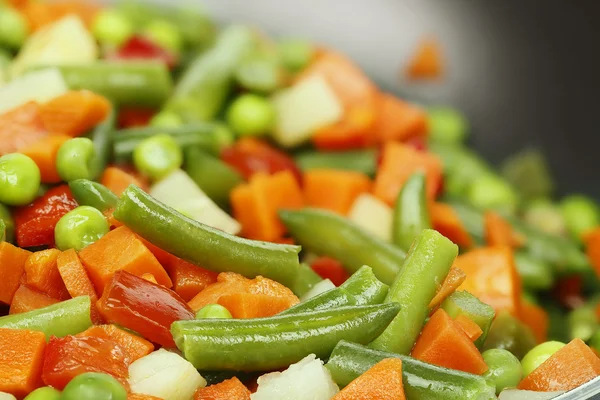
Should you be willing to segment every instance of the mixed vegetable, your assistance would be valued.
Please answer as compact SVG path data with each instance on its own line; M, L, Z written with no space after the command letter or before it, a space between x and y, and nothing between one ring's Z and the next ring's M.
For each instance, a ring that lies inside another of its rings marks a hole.
M355 63L337 51L297 39L271 39L252 27L237 25L217 29L208 16L193 10L126 3L105 8L73 1L0 0L0 316L0 399L40 400L377 399L548 399L600 376L600 212L596 202L580 194L556 200L552 178L541 154L527 149L495 169L466 146L469 124L457 110L443 106L425 107L381 91ZM437 42L427 39L405 69L410 79L432 79L443 73Z

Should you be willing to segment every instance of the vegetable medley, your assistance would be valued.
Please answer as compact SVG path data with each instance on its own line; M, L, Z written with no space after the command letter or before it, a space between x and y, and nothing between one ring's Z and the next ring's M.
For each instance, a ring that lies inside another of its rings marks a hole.
M273 39L248 26L234 25L217 30L208 17L193 10L164 9L131 3L105 8L78 2L20 1L0 5L0 301L0 399L128 400L289 399L293 400L550 398L600 376L600 280L600 214L594 201L579 194L556 201L552 179L541 154L527 149L496 169L466 147L468 124L459 112L447 107L418 105L379 90L357 65L338 51L297 39ZM413 79L429 79L443 71L430 41L407 68Z

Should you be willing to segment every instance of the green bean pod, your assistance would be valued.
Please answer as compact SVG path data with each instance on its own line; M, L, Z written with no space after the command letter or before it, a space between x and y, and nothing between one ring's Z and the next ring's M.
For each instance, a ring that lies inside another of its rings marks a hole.
M300 263L299 267L297 271L297 276L293 284L290 288L296 295L300 297L310 291L315 285L323 280L310 266L304 263Z
M81 296L45 307L24 313L8 315L0 318L0 328L25 329L39 331L43 332L48 340L52 336L62 337L79 333L89 328L92 324L90 317L90 310L91 304L89 296Z
M405 253L400 249L368 233L350 221L329 211L313 209L305 209L301 210L283 210L279 212L280 218L291 234L303 248L316 254L329 256L338 260L353 274L364 265L370 266L378 279L388 285L393 282L405 257Z
M477 297L466 291L455 291L442 302L441 307L454 319L460 315L464 315L477 324L481 328L483 333L475 343L478 348L482 347L485 341L495 316L494 308L480 301Z
M431 223L427 206L426 195L426 178L423 172L417 172L410 177L408 181L404 184L397 198L394 211L392 234L393 243L400 247L405 251L408 251L415 238L425 229L431 229Z
M458 253L458 247L448 239L434 230L426 229L416 239L386 297L385 302L397 302L403 306L398 314L382 334L370 344L370 347L380 350L393 352L401 354L409 354L430 311L428 305L433 298L449 271Z
M260 275L277 281L292 288L298 276L299 266L298 254L300 250L299 246L276 244L245 239L225 233L186 217L180 213L156 200L136 186L131 185L122 195L114 212L114 217L144 238L164 250L197 265L216 272L235 272L250 278Z
M495 399L495 388L487 383L483 377L456 370L448 369L423 362L408 356L374 350L360 345L342 340L335 347L326 365L336 383L342 387L347 385L381 360L388 358L398 358L402 360L402 371L406 398L413 400L485 400Z
M113 109L104 121L95 127L90 136L94 146L98 167L100 171L104 170L106 166L110 161L112 152L112 139L115 128L116 116L116 111L113 106Z
M14 238L15 225L10 211L7 207L0 203L0 219L4 225L4 240L8 242L12 242Z
M5 240L6 232L6 225L4 221L5 220L0 219L0 242L4 241Z
M210 319L174 322L171 329L175 342L184 355L197 369L257 371L269 371L286 367L312 353L322 359L327 358L338 342L342 339L365 344L381 333L399 310L400 305L391 303L381 305L346 307L315 312L253 319L228 319L220 320Z
M374 176L377 168L376 160L377 156L376 150L368 149L370 150L363 150L339 152L329 152L307 151L299 153L294 157L296 164L304 171L321 168L347 170L359 172L363 173L369 176Z
M115 208L118 201L118 197L106 187L100 183L84 179L78 179L69 182L69 187L75 199L79 205L85 205L93 207L102 212Z

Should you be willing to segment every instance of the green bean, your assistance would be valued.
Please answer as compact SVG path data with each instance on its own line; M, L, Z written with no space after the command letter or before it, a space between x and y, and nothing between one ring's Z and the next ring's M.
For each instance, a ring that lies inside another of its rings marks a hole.
M300 297L309 292L315 285L323 280L310 266L304 263L300 263L299 267L297 271L297 276L292 286L289 286L296 295Z
M526 200L531 200L544 197L551 196L555 186L546 161L542 153L537 150L526 150L512 156L504 162L501 168L502 174L517 190L522 197Z
M410 177L408 181L404 184L397 198L394 211L393 226L392 231L393 243L400 247L405 251L408 251L416 237L425 229L430 229L431 225L426 198L426 176L421 172L417 172Z
M460 315L464 315L475 323L481 328L483 333L475 343L479 349L481 348L486 339L493 320L495 316L494 308L482 302L476 297L470 293L465 291L456 291L448 297L442 302L441 307L454 319Z
M183 45L183 38L176 25L164 19L154 19L145 24L141 34L160 46L162 48L167 50L176 55L177 55L182 51Z
M4 225L4 240L11 243L14 239L15 224L10 211L7 207L0 203L0 219Z
M523 251L520 251L515 254L515 263L524 287L530 290L544 290L549 289L553 286L554 280L554 275L551 266L541 260L535 258Z
M6 226L4 220L0 219L0 242L5 241L6 233Z
M116 110L113 108L110 113L104 121L95 127L90 136L94 146L97 162L98 169L103 172L106 166L110 161L112 153L112 142L116 119Z
M577 338L587 342L599 328L600 326L594 307L589 305L585 305L570 312L567 319L571 340Z
M69 187L73 196L79 205L91 206L102 212L115 208L117 204L118 198L115 194L102 184L92 181L84 179L79 179L69 182Z
M587 231L600 225L600 210L595 201L588 197L583 195L571 195L566 197L561 202L560 207L566 225L569 231L574 238L579 239Z
M328 152L306 151L296 154L294 158L297 165L304 171L323 168L330 169L337 169L354 171L363 173L370 176L374 176L377 168L376 161L377 154L376 150L363 150L339 152Z

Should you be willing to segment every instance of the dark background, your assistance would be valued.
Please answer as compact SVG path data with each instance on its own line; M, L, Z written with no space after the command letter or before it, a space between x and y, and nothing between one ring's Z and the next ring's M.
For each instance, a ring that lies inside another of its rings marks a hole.
M547 0L281 0L201 0L207 11L223 22L237 21L255 23L275 35L302 36L341 49L352 57L384 87L426 104L438 103L454 105L467 114L472 124L471 144L496 165L510 154L527 147L539 148L546 154L561 193L578 191L590 194L600 200L600 186L598 176L600 157L600 101L597 93L600 89L600 1ZM449 73L442 85L402 83L400 72L420 38L431 33L442 42Z

